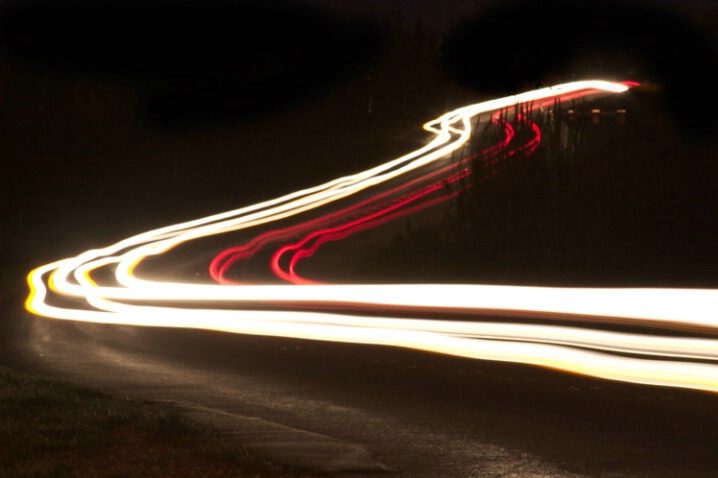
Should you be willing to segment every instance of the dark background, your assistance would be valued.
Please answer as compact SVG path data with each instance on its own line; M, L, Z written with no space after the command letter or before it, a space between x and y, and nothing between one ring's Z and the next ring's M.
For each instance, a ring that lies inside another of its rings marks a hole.
M251 204L384 162L426 143L423 123L452 108L544 85L592 77L639 81L645 86L613 100L576 106L627 109L625 124L571 120L566 116L542 124L546 131L564 124L575 140L572 154L560 148L562 135L551 135L526 163L505 161L505 170L459 203L435 213L448 227L423 230L412 218L381 241L364 245L363 261L347 261L347 274L366 280L619 285L716 286L717 191L715 116L716 10L679 10L664 2L618 4L614 2L453 2L318 0L302 8L298 3L176 0L171 2L6 0L0 4L0 110L1 186L0 264L3 273L0 363L27 363L45 374L99 386L112 384L145 400L150 393L204 403L351 440L372 442L380 460L393 455L406 470L445 466L476 470L476 449L447 451L446 436L477 443L489 442L540 457L575 473L709 476L716 462L714 396L706 393L601 380L511 364L477 361L397 349L192 331L101 326L49 321L23 313L24 276L33 267L158 227ZM340 411L369 410L392 419L365 423L329 417L317 399L339 404ZM268 412L279 396L292 403L291 411ZM246 405L247 392L267 396L270 403ZM508 463L525 471L524 462L498 457L497 464ZM482 145L468 144L466 154Z
M423 234L396 242L396 247L444 250L438 257L468 266L461 280L544 281L584 281L614 250L616 259L600 280L604 284L626 272L619 266L641 249L641 259L631 266L632 282L713 285L716 171L712 159L716 144L716 10L705 4L677 9L666 2L588 1L453 2L440 11L434 2L378 2L375 10L349 2L154 1L4 0L0 12L2 115L2 261L18 271L156 227L242 206L366 168L416 148L427 139L419 125L450 108L547 85L584 78L629 79L658 87L635 111L660 125L636 122L603 153L582 143L593 167L516 171L483 191L482 204L504 204L511 197L512 209L493 207L490 220L499 224L488 238L465 235L462 244L419 244ZM514 258L535 256L562 237L578 237L567 257L584 257L590 248L595 258L587 267L548 277L534 271L552 269L563 246L541 262ZM536 241L537 225L526 224L536 209L558 211L549 217L551 233ZM457 226L473 228L485 222L487 212L472 210ZM593 217L602 203L610 209L576 230L577 217ZM645 266L668 254L673 265L659 270ZM648 209L657 218L649 223L635 222ZM565 213L556 208L561 197L574 206ZM427 261L416 269L435 272L440 266ZM580 177L583 189L566 189ZM426 277L417 270L404 281ZM612 210L629 211L616 221Z

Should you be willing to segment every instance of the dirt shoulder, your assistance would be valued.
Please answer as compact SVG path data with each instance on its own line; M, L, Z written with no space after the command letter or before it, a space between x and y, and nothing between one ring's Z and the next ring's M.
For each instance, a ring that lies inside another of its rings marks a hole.
M297 470L272 463L243 448L208 425L195 422L184 416L182 410L171 405L124 400L93 390L15 372L5 368L0 368L0 475L7 478L22 477L104 477L152 477L156 478L209 477L297 478L325 475Z

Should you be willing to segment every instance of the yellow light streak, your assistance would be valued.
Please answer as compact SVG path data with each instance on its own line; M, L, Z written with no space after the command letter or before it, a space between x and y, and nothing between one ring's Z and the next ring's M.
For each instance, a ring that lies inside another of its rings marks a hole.
M459 108L425 124L423 129L435 136L426 146L379 166L271 200L219 214L149 231L101 248L48 264L31 271L27 278L30 291L24 307L34 314L55 319L161 327L184 327L237 333L405 347L471 358L531 364L609 379L718 392L718 340L709 337L718 337L718 291L710 289L594 288L558 288L463 284L414 284L248 285L234 286L156 281L136 276L134 271L146 258L160 255L188 241L277 222L316 209L445 160L470 139L472 118L520 103L550 104L557 96L620 93L629 89L625 84L594 80L564 84ZM411 317L428 311L438 315L459 313L532 317L558 316L573 322L571 326L473 320L430 320ZM591 329L585 318L611 318L624 325L651 326L701 332L701 337L672 337ZM305 305L304 310L246 310L248 302ZM117 285L98 284L90 275L99 268L113 267ZM75 308L52 306L50 293L73 297L84 306ZM222 308L184 308L176 303L222 303ZM382 309L401 310L402 318L382 316ZM641 358L620 356L615 353L634 355ZM320 304L323 311L310 310Z

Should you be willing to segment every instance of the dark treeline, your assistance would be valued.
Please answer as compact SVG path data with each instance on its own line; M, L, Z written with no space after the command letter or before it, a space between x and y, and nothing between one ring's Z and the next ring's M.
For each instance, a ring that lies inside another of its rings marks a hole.
M427 140L420 124L452 108L496 96L490 87L455 74L458 59L481 70L487 81L503 74L507 88L532 89L538 82L563 81L584 73L579 67L532 75L525 65L537 59L520 56L507 71L486 57L504 60L505 47L524 40L521 22L503 30L499 22L484 36L448 54L460 37L437 32L395 11L377 25L356 24L341 37L345 58L332 53L338 46L321 35L342 30L347 25L288 7L278 19L257 6L255 32L264 32L261 26L282 25L297 34L293 38L269 36L242 45L232 41L215 50L210 49L218 40L232 40L229 29L215 33L205 25L194 33L212 33L189 51L173 48L168 38L183 32L168 29L159 45L150 20L162 18L162 2L148 12L146 2L109 2L104 9L77 10L67 19L74 27L70 36L59 35L55 14L69 16L45 1L14 1L4 5L22 5L0 37L0 146L2 150L2 234L0 244L4 260L37 263L108 243L148 229L238 207L364 169L415 149ZM409 280L430 280L440 277L501 281L635 280L674 281L711 276L709 250L714 241L716 208L710 192L715 190L714 151L707 145L692 144L682 129L676 134L673 112L660 100L627 105L626 125L587 124L534 111L545 135L541 146L527 161L504 163L505 169L463 197L464 204L451 212L453 234L407 232L380 265L407 258ZM131 7L148 13L125 48L103 14L121 4L125 21L132 22ZM196 2L187 2L174 19L189 23L235 13L212 10L193 17ZM613 73L645 75L630 50ZM394 272L371 268L355 276L389 278ZM696 110L699 118L715 117L709 101ZM306 23L292 24L296 14L318 28L305 38ZM155 61L157 54L170 51L164 61ZM616 55L591 64L612 63ZM315 72L310 65L328 62ZM660 77L640 77L659 84ZM306 92L297 86L313 83ZM490 141L490 129L481 137Z
M651 2L635 0L510 0L495 4L478 16L470 18L448 36L444 44L442 63L453 76L475 89L501 96L541 84L550 84L590 77L618 80L652 81L661 83L664 89L661 101L674 120L678 131L692 141L713 142L718 134L718 121L709 108L698 108L697 103L718 107L718 96L713 87L718 81L718 42L715 35L715 12L709 12L697 20Z
M65 254L107 243L147 229L251 204L375 165L416 148L426 137L420 125L443 111L452 102L458 104L464 91L445 81L436 60L437 34L393 14L378 25L340 22L312 11L277 1L270 12L259 2L204 2L205 9L196 2L105 2L98 4L76 1L10 0L0 10L0 92L0 144L2 156L2 233L0 247L8 260L41 262ZM252 24L249 32L237 33L230 20L239 17ZM276 35L278 27L294 35Z

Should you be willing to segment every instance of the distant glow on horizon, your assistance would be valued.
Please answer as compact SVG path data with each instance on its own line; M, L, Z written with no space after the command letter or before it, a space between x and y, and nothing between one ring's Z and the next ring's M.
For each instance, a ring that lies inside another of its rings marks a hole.
M311 256L323 242L342 239L350 234L446 199L449 193L441 188L441 180L456 181L450 156L472 137L472 119L523 103L549 107L553 100L623 92L633 85L596 80L569 83L459 108L423 125L434 138L422 148L368 170L264 202L139 234L111 245L38 267L27 275L30 292L24 307L31 313L50 318L98 323L205 329L227 332L403 347L471 358L531 364L607 379L718 392L718 290L694 289L557 288L462 284L325 284L296 274L296 261ZM147 258L159 256L191 240L274 224L340 202L346 207L259 234L245 244L231 247L208 263L211 276L218 284L159 281L140 277L137 269ZM224 276L233 263L251 257L265 245L291 239L291 243L278 248L269 267L285 284L233 283ZM591 329L596 320L626 325L699 332L700 336L672 337ZM527 122L534 136L516 149L507 149L514 136L508 125L502 142L482 152L487 161L497 160L499 152L528 155L539 144L541 131ZM560 318L562 323L542 325L512 322L509 317ZM473 316L476 320L434 320L422 318L428 314L442 316ZM114 271L115 284L97 279L99 269ZM77 303L77 307L52 305L56 295ZM263 303L264 310L251 310L252 303ZM369 199L355 199L358 193L372 194ZM487 319L499 315L506 320Z

